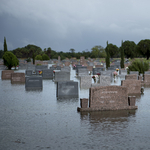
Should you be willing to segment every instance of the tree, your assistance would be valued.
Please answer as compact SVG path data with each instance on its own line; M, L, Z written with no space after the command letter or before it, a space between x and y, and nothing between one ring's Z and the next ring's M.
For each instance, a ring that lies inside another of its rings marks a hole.
M118 57L119 51L118 47L117 46L112 44L111 42L110 44L108 44L106 48L110 49L109 50L109 54L111 58L116 57Z
M69 51L72 53L76 52L75 51L72 47Z
M35 60L41 60L42 61L43 60L41 55L37 55L35 58Z
M49 46L46 52L46 53L49 57L50 59L51 57L51 48Z
M124 54L127 58L131 58L131 59L135 57L135 52L136 44L132 41L127 41L123 42L121 47L124 49Z
M122 44L123 44L123 40L120 48L121 58L121 63L120 61L121 68L124 68L124 50Z
M19 66L19 61L15 55L11 52L8 52L8 51L4 53L3 57L4 61L4 65L6 65L7 66L9 70L14 66L15 68L18 64Z
M106 68L108 69L109 66L110 68L110 58L109 49L108 42L107 40L107 45L105 49L106 53L106 59L105 57L106 61Z
M6 38L4 36L4 53L7 52L7 47Z
M150 40L148 39L144 39L146 40L141 40L137 45L136 49L138 53L147 58L147 61L149 59L150 55Z
M33 58L32 56L33 60L33 64L35 64L35 53L33 51Z
M42 57L43 60L49 60L49 56L47 54L43 54Z
M1 59L4 53L4 51L2 50L0 50L0 57Z
M105 49L101 46L96 46L91 49L92 50L91 55L92 58L105 58L106 56Z
M144 72L149 70L149 61L147 60L143 60L135 59L132 63L132 64L127 67L129 67L129 71L138 71L139 73L140 75L140 73L144 74Z

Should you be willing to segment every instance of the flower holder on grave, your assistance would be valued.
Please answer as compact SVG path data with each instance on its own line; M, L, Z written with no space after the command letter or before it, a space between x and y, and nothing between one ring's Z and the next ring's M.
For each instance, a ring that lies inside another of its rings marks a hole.
M80 100L80 104L81 108L88 108L88 99L84 98L81 98Z

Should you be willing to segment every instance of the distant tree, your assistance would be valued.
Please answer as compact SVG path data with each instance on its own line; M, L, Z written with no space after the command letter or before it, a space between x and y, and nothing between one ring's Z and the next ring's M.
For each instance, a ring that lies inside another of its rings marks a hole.
M4 36L4 53L7 52L7 47L6 38Z
M109 54L111 58L116 57L118 56L119 52L119 50L117 46L112 44L111 42L110 44L108 44L106 48L110 49L109 50Z
M69 51L72 53L76 52L75 51L72 47Z
M149 59L150 55L150 40L148 39L144 39L146 40L141 40L137 45L136 49L138 53L142 55L142 56L147 58L147 61Z
M127 58L131 58L131 59L135 57L135 55L136 51L135 53L136 44L132 41L126 41L124 42L123 42L121 47L124 49L124 54L126 57Z
M123 40L120 48L121 58L121 63L120 61L121 68L124 68L124 50L122 44L123 44Z
M35 53L33 51L33 58L32 56L33 60L33 64L35 64Z
M4 51L2 50L0 50L0 57L1 59L4 53Z
M4 61L4 65L8 67L9 71L14 65L15 68L18 64L19 66L19 62L16 56L11 52L6 51L3 56Z
M105 59L106 63L106 68L108 69L109 66L110 68L110 58L109 49L108 42L107 40L107 45L105 49L106 53L106 59L105 57L106 61Z
M51 57L51 48L49 46L46 52L46 53L49 57L50 59Z
M138 71L139 73L140 75L140 73L144 74L144 72L149 70L149 61L148 60L144 60L136 59L131 63L132 64L127 67L129 67L129 71Z
M41 55L37 55L35 58L35 60L41 60L42 61L43 60Z
M50 59L48 55L47 54L43 54L42 57L43 60L49 60Z
M91 55L92 58L105 58L106 56L105 49L101 46L96 46L91 49L92 50Z

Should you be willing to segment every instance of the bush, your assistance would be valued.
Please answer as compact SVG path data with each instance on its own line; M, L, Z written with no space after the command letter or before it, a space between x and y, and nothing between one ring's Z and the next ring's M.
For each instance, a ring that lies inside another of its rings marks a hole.
M49 60L49 56L47 54L43 54L42 57L43 60Z
M144 74L144 72L149 70L149 62L146 60L140 61L142 60L136 59L135 59L129 67L128 65L129 71L139 71L139 73Z
M43 59L41 55L37 55L35 58L35 60L41 60L42 62Z
M3 56L4 61L4 65L8 67L8 68L10 71L13 66L16 67L18 64L19 66L19 61L15 55L11 52L6 51Z
M30 57L26 59L27 62L31 62L31 58Z

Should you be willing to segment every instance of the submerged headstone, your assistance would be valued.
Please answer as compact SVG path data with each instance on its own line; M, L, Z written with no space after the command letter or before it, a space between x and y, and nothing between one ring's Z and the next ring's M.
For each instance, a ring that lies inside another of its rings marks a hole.
M4 80L11 79L11 74L15 72L12 70L3 70L1 75L1 79Z
M11 76L11 83L14 84L24 84L25 82L25 73L12 73Z
M78 98L78 94L79 96L78 91L78 82L70 81L60 81L58 82L57 83L57 91L56 96L59 98Z
M25 77L25 89L28 90L42 90L43 86L43 84L42 77Z

